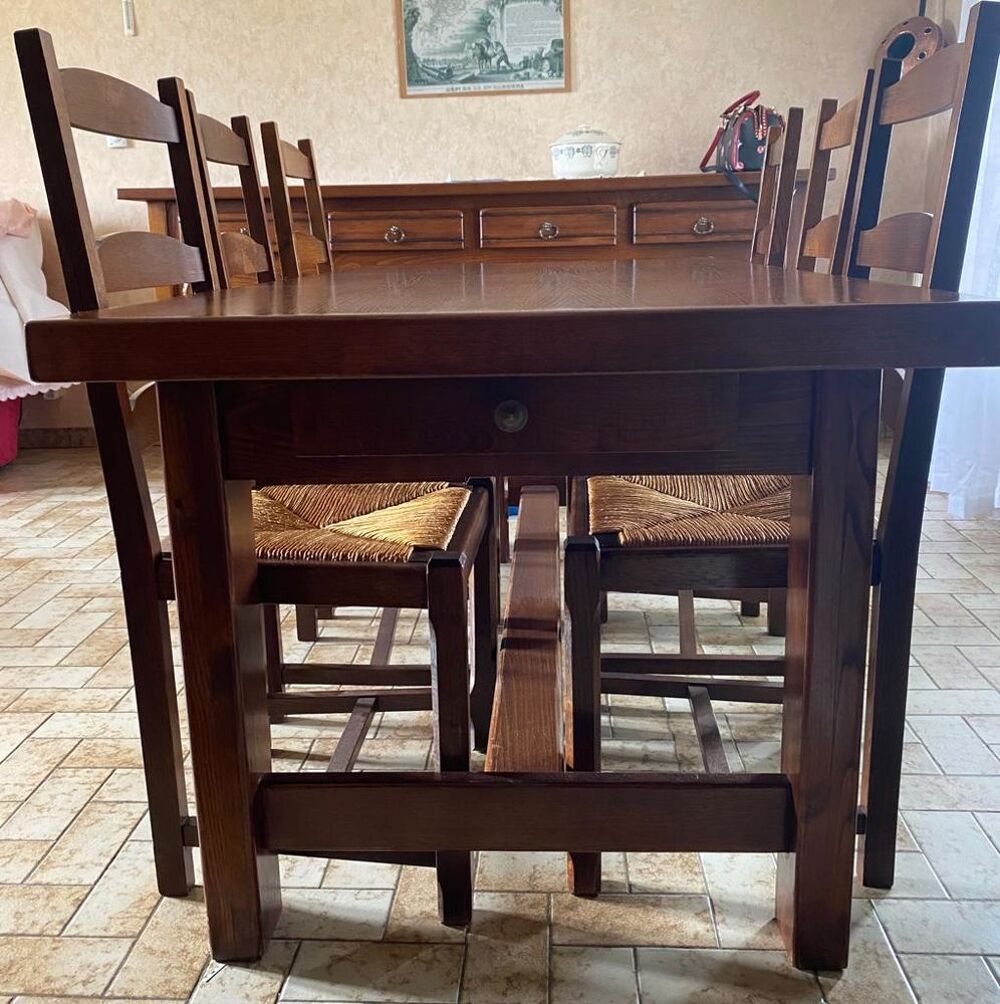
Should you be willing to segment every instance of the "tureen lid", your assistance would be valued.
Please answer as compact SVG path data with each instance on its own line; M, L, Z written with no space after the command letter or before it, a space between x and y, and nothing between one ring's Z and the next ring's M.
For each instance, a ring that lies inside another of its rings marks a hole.
M580 126L566 133L554 142L552 146L605 143L617 145L618 141L605 131L588 126Z

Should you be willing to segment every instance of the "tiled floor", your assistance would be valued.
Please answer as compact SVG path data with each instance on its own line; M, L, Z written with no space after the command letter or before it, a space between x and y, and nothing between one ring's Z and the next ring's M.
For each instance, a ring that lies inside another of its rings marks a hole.
M467 935L440 927L436 920L432 872L300 858L282 861L285 909L276 941L257 967L222 967L208 961L202 899L160 900L154 884L116 562L95 456L87 451L25 453L0 481L0 1004L77 1000L236 1002L446 1002L710 1004L896 1004L968 1004L1000 998L1000 521L957 522L946 518L940 497L930 500L914 641L898 883L889 896L858 890L851 967L842 977L798 973L786 967L772 921L774 862L769 855L608 855L607 892L597 903L567 896L561 855L480 855L475 920ZM611 705L606 760L612 767L694 769L700 762L691 721L682 704L622 698ZM623 651L673 650L677 645L676 606L662 599L614 597L606 640ZM781 724L774 709L719 705L733 768L773 769ZM363 750L362 769L422 767L430 756L430 727L425 714L387 716ZM375 634L375 611L342 610L315 647L285 638L291 659L365 659ZM760 620L741 620L732 604L699 603L700 638L707 651L741 652L775 650ZM282 769L322 768L342 718L322 728L300 721L275 729L276 760ZM425 660L426 623L403 617L395 658Z

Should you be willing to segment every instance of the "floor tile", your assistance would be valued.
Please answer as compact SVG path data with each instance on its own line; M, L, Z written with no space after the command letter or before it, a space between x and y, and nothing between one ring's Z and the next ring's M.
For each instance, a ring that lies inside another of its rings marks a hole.
M13 885L0 885L0 935L58 935L87 893L88 886L67 886L20 884Z
M658 854L652 853L629 853L627 857L628 875L630 891L640 893L679 893L702 894L706 892L705 881L700 854L694 853Z
M326 864L321 883L323 887L347 888L394 889L400 873L400 866L369 862L363 862L340 860L331 860Z
M664 896L639 894L619 895L603 895L596 899L585 899L566 894L552 896L552 944L569 945L653 945L695 947L715 947L717 942L708 899L702 896Z
M151 996L186 998L192 991L208 960L208 939L202 889L195 889L184 899L162 899L135 943L128 957L109 988L112 995L140 997Z
M291 940L311 939L380 940L385 930L392 898L391 890L286 888L282 892L282 910L275 932L275 937Z
M633 949L629 948L599 947L575 947L557 946L551 950L550 1004L637 1004L637 981Z
M950 895L956 899L1000 899L1000 854L972 813L934 812L911 811L906 813L907 824Z
M986 1004L1000 1000L1000 987L984 959L971 956L921 955L902 955L902 963L921 1004Z
M260 962L252 964L224 964L210 961L190 998L191 1004L273 1004L289 971L297 946L294 942L272 941Z
M281 995L281 1001L320 1001L410 1004L454 1004L458 994L464 948L460 945L431 945L330 942L307 942L301 946Z
M429 868L403 867L392 905L385 937L387 941L412 942L464 942L466 932L443 926L438 918L438 901L435 871Z
M822 995L815 976L793 969L786 964L783 953L764 951L692 951L640 948L637 952L642 1004L745 1004L822 1004Z
M473 920L470 927L460 1000L464 1004L506 1004L515 1000L519 1004L547 1004L549 940L548 927L548 895L537 893L515 893L485 892L475 895Z
M32 875L32 883L87 884L95 883L145 812L147 807L141 803L117 803L110 805L91 802L83 808L55 843Z
M1000 954L1000 903L974 901L960 902L886 900L876 904L876 911L896 951L903 953L968 954Z
M720 947L728 948L780 949L782 944L774 914L776 870L773 856L769 854L706 854L701 855L718 931Z
M52 772L46 779L0 829L0 839L57 839L106 778L108 772L96 769L60 769Z
M75 936L135 936L139 934L159 900L151 843L131 841L126 843L93 888L68 926L66 933Z
M0 937L0 993L16 994L101 995L129 949L131 942L121 939L109 939L37 937L5 937Z
M852 914L850 958L848 967L838 974L820 974L820 982L824 992L825 1004L869 1004L876 1001L880 1004L915 1004L914 997L871 904L857 899L853 904Z

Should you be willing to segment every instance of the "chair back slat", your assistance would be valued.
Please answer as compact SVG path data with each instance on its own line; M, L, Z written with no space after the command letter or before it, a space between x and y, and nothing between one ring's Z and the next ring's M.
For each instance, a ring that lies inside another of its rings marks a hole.
M115 135L137 140L165 143L177 143L181 139L175 116L168 107L147 92L125 81L90 69L73 67L60 70L62 86L65 93L70 124L75 128L104 135Z
M232 277L258 275L269 270L270 264L267 252L264 247L255 241L247 234L223 231L220 235L222 253L225 263L227 274Z
M248 166L249 159L245 142L233 129L221 122L205 114L199 114L197 122L201 133L202 150L208 162L238 167Z
M879 117L880 125L891 126L922 119L944 112L953 106L967 57L966 44L950 45L941 50L903 76L898 82L886 88L883 92Z
M261 131L270 197L270 201L282 272L286 278L295 278L311 271L332 271L333 262L315 156L311 140L303 139L296 148L282 139L275 122L264 122ZM288 181L289 177L302 179L309 225L308 241L295 231ZM303 159L308 165L308 175L303 177Z
M817 150L824 152L830 152L849 147L854 141L859 104L860 99L856 98L838 108L836 101L827 100L823 104L821 112L821 127L818 133ZM834 112L829 118L823 118L828 102L832 104Z
M868 71L861 95L840 107L835 99L826 99L821 103L812 162L809 171L798 254L797 268L812 271L820 259L828 261L831 274L841 274L846 270L851 224L851 208L856 197L867 118L873 98L874 71ZM850 148L840 212L824 216L833 152Z
M205 276L201 254L198 249L182 243L164 234L137 231L116 233L97 240L98 253L107 292L118 292L169 285L194 284L203 283Z
M249 120L245 115L231 118L231 127L198 111L194 96L189 90L187 100L194 126L199 175L203 189L212 241L215 252L220 284L223 288L255 282L271 282L276 279L270 234L267 223L260 177ZM224 232L220 224L209 163L238 167L247 225L245 231L238 233Z
M784 128L773 126L769 129L764 167L762 174L751 261L780 266L785 263L792 209L795 193L796 176L801 140L803 113L802 108L791 108L788 114Z
M313 167L309 156L299 148L281 139L281 150L285 176L301 180L311 180L313 176Z
M924 270L934 217L929 213L918 212L901 214L885 219L875 227L861 234L856 259L858 264L865 267L919 273Z
M818 224L804 231L801 249L802 255L810 259L833 260L837 241L840 230L841 217L838 212L822 219Z
M15 43L71 310L82 311L107 306L107 293L175 284L179 274L199 288L216 288L217 278L197 165L193 127L183 97L183 86L175 77L159 81L158 98L128 83L84 69L60 70L49 34L37 28L15 32ZM74 126L92 131L135 137L164 144L168 150L186 245L165 236L153 243L143 231L130 240L124 233L105 240L101 251L94 233L73 134ZM201 264L200 273L191 265L196 255Z

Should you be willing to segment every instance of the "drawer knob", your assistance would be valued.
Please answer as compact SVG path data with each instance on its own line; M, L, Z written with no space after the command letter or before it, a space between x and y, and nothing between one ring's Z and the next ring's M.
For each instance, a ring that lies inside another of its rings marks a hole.
M539 235L542 240L554 240L558 238L560 231L558 225L549 221L542 223L539 229Z
M522 402L514 400L506 400L497 405L494 411L494 423L500 431L508 433L517 433L523 430L528 423L528 409Z
M399 244L405 241L406 237L406 233L404 229L395 225L388 227L384 235L384 240L390 244Z
M701 216L695 222L692 229L694 234L698 236L706 236L712 234L715 230L715 224L709 217Z

